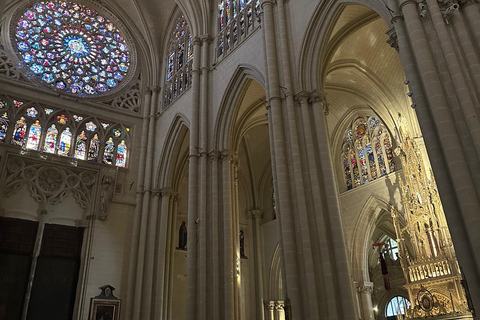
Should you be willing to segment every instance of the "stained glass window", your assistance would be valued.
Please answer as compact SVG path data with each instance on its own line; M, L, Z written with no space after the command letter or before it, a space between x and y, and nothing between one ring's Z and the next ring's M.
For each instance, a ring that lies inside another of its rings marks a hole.
M81 132L77 137L75 144L75 152L74 157L77 159L85 160L87 146L86 148L86 142L87 138L85 134L85 131L81 131Z
M26 147L27 149L38 150L38 146L40 141L41 135L41 127L40 123L37 119L35 123L30 126L27 143Z
M113 166L126 167L128 155L128 145L132 128L118 123L102 120L83 114L70 115L66 109L50 109L34 101L26 101L17 107L14 100L0 95L0 143L6 142L26 149L39 151L49 154L56 154L60 156L105 163ZM105 136L110 138L104 140Z
M376 179L396 170L390 135L380 120L373 117L358 116L346 130L344 136L342 149L341 160L347 191L355 187Z
M22 146L25 144L26 138L26 127L27 125L24 117L20 117L20 119L16 122L13 134L13 139L12 137L11 143L15 145Z
M58 149L58 154L64 156L68 156L71 144L72 136L71 130L68 126L67 128L65 128L60 137L60 139Z
M110 165L113 164L113 160L115 148L115 145L113 141L113 138L110 137L106 143L103 155L103 162Z
M260 13L260 0L218 0L218 23L219 33L217 43L217 57L220 57L226 53L249 34L253 29L256 23L256 22L253 16L254 13L258 17Z
M99 161L98 160L100 147L100 141L97 134L96 133L90 141L90 144L88 152L88 160L95 162Z
M164 106L168 106L188 88L191 86L190 75L193 56L193 48L192 39L188 24L182 13L177 19L174 30L171 36L166 64L166 80L164 90Z
M2 114L0 111L0 143L4 142L5 141L8 128L9 120L7 112L3 112Z
M34 74L38 80L60 91L77 95L98 95L118 86L126 77L131 67L132 50L125 39L125 35L108 17L85 5L69 1L60 1L55 0L38 2L26 9L19 17L15 29L15 39L19 57L27 69Z
M46 136L45 139L44 151L48 153L55 153L55 148L57 140L58 132L57 128L56 128L55 124L52 124L47 130Z
M116 162L116 166L121 167L126 167L127 153L128 150L124 140L123 139L119 145L118 145L117 149Z

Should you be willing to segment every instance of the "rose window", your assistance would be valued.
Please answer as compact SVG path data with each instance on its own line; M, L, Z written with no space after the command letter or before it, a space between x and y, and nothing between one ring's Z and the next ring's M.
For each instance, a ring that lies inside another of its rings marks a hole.
M59 90L70 94L91 96L105 93L114 88L118 88L124 82L131 68L132 46L125 40L125 33L118 28L109 18L84 5L73 2L55 1L37 3L29 7L20 15L14 28L15 47L18 55L24 67L39 80Z

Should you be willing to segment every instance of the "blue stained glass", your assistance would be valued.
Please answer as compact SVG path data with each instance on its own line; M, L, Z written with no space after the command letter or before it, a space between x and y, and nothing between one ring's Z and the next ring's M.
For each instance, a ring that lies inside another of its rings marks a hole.
M120 81L124 78L123 77L122 73L119 72L115 72L114 74L114 78L119 81Z
M104 84L97 84L97 86L96 87L99 92L104 92L108 89L107 88Z
M29 45L27 43L23 42L19 42L17 45L19 49L19 50L23 51L27 51L29 49Z
M43 72L43 68L42 66L37 64L33 64L30 69L36 74L41 74Z
M70 86L70 91L75 94L76 93L78 93L81 89L79 85L78 84L74 84Z
M29 53L25 53L23 56L24 61L28 63L33 61L34 60L34 56Z
M29 55L19 54L20 57L34 73L38 75L38 79L67 92L77 94L105 92L119 85L121 81L125 79L130 67L130 54L128 45L120 34L118 28L108 19L82 4L78 4L74 2L53 0L48 2L42 2L32 5L19 16L15 32L19 51L28 51ZM55 76L64 79L70 86L58 86L51 74L45 76L41 73L51 70L55 74L60 69L65 72ZM83 86L78 79L73 78L73 74L89 76L90 87ZM104 74L100 77L94 78L92 74L104 71L108 66L110 75ZM42 72L41 65L53 68L51 69L44 68ZM36 55L40 59L35 60L32 55ZM117 71L121 74L112 74ZM72 88L72 84L77 86Z
M52 83L54 81L54 77L50 74L45 74L42 76L42 80L48 83Z
M107 81L107 85L110 87L114 87L116 84L115 80L113 79L108 79Z

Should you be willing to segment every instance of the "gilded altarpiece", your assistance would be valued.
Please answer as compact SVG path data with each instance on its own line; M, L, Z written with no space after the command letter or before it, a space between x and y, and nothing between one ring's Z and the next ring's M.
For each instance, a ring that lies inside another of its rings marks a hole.
M414 140L407 135L400 150L404 173L404 181L400 181L403 203L405 211L404 216L392 206L391 211L397 237L400 260L406 282L405 288L408 292L411 305L404 316L404 319L472 319L467 302L467 297L462 282L462 275L460 270L434 178L432 173L427 174L421 155Z

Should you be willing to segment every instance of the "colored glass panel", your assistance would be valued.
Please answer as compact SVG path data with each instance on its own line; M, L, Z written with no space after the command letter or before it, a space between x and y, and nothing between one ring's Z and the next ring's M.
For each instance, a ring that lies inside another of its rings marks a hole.
M38 111L33 107L29 108L27 110L27 116L34 118L38 115Z
M357 186L361 184L360 174L359 172L357 160L355 150L353 149L351 149L350 153L350 157L351 167L353 172L353 176L355 184L355 186Z
M103 162L106 164L112 165L113 164L113 160L115 148L115 146L112 138L110 137L106 143L103 156Z
M0 113L1 114L0 119L0 143L5 141L9 123L9 120L7 112L5 112L2 114Z
M59 116L57 116L57 120L59 124L63 125L67 124L68 120L68 118L63 114Z
M37 120L35 123L30 126L27 143L26 146L27 149L38 150L38 146L40 141L41 135L41 126L39 121Z
M383 151L380 139L377 137L375 141L375 149L377 156L378 165L379 165L380 176L382 176L386 175L386 167L384 158Z
M84 131L83 131L77 136L75 144L75 149L74 158L82 160L85 160L86 152L87 148L87 144L86 142L87 138Z
M57 128L56 128L55 124L52 124L47 130L46 136L45 138L44 151L48 153L55 153L55 148L57 140L58 132Z
M11 143L15 145L22 146L25 144L26 140L26 131L27 125L24 117L22 117L16 122Z
M347 153L345 153L342 155L343 161L344 171L347 188L347 190L348 190L352 189L353 185L352 184L351 172L349 159Z
M114 135L114 136L118 138L119 137L123 134L123 133L124 132L119 129L113 129L112 131Z
M49 108L45 108L45 111L46 115L50 115L54 110Z
M4 100L0 99L0 109L3 109L7 107L8 105L8 103Z
M95 134L93 138L90 141L90 145L88 151L88 160L91 161L96 162L98 161L100 146L100 141L97 134Z
M384 140L384 144L387 161L390 172L396 171L395 170L395 164L393 155L392 146L390 140L388 136L385 136Z
M375 156L372 147L372 143L370 137L366 136L368 137L365 137L365 148L367 155L368 163L370 170L372 180L377 178L377 170L375 160Z
M39 80L58 90L75 95L95 95L103 93L117 86L126 76L130 68L131 54L123 33L107 18L85 5L69 1L57 1L53 1L36 3L29 8L19 17L15 30L15 39L19 57Z
M124 167L126 166L127 154L128 150L124 140L123 139L119 145L118 145L117 149L116 162L116 166L120 167Z
M363 148L362 144L360 140L357 140L356 142L356 146L358 154L360 165L362 177L362 183L365 183L369 181L368 178L368 168L367 166L365 152Z
M91 121L85 124L86 128L87 131L91 131L93 132L95 131L97 127L95 123Z
M58 148L58 154L62 156L68 156L71 145L72 138L72 134L70 129L68 126L62 133L60 137L60 140Z

